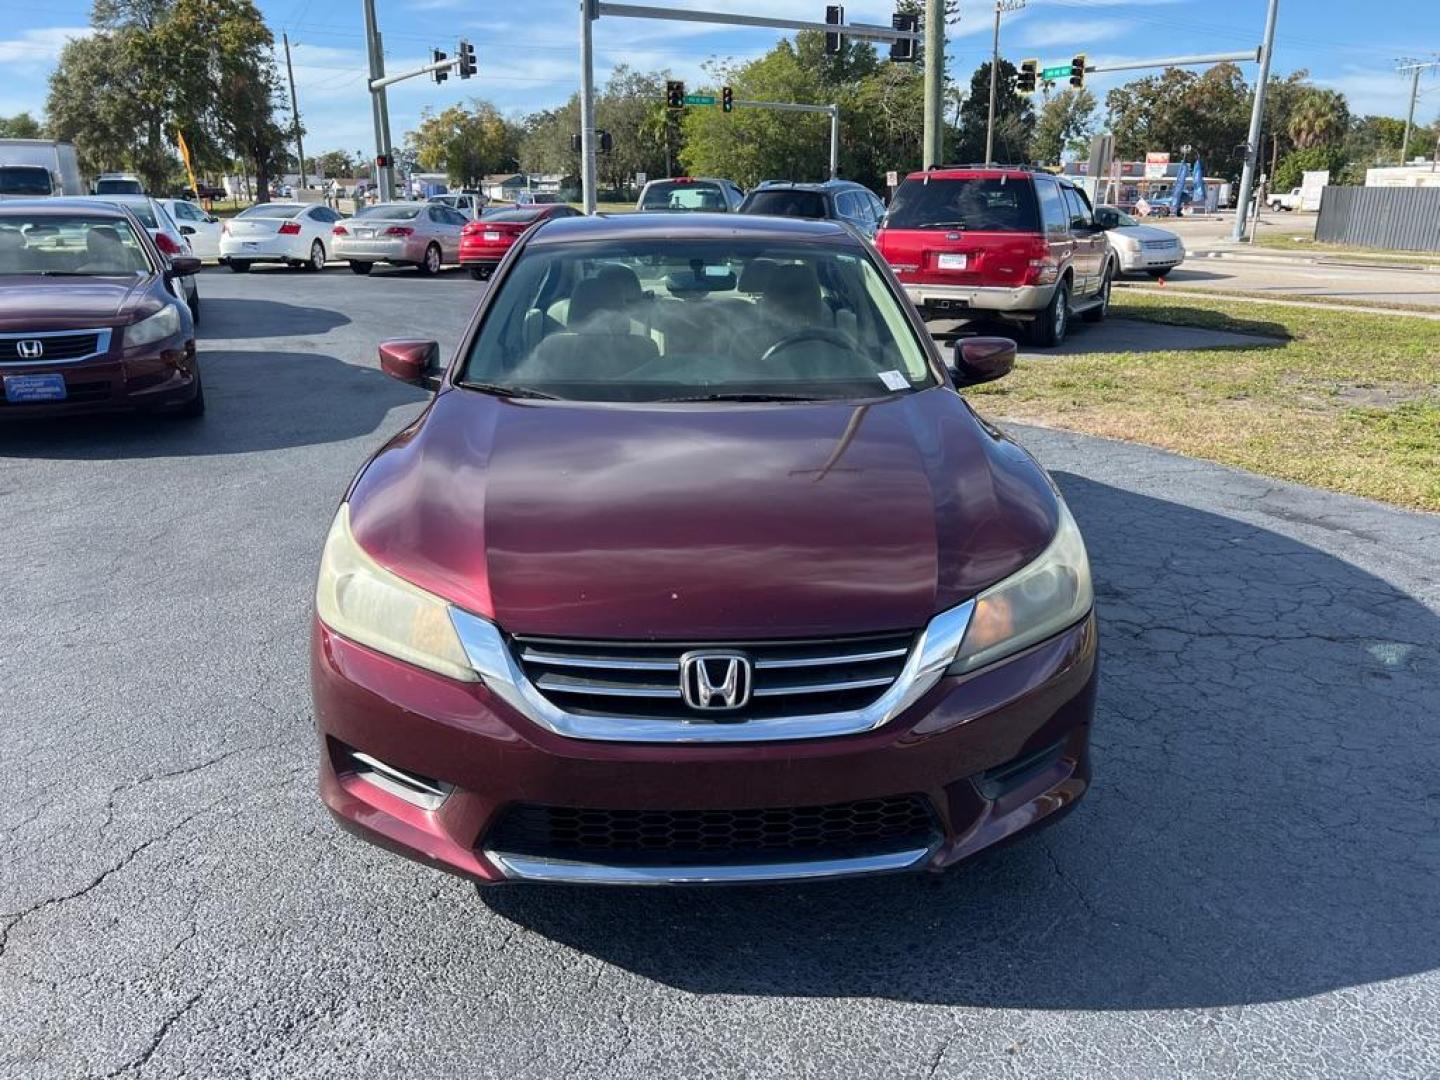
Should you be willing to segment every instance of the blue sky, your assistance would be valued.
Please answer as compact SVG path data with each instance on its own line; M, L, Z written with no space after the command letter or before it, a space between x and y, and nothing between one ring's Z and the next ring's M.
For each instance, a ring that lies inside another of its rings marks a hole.
M423 109L483 95L507 113L523 113L561 103L577 86L577 0L525 0L524 4L477 0L377 0L390 70L427 62L431 45L449 49L460 35L477 46L480 75L466 83L453 78L440 87L422 78L391 88L390 110L397 142ZM1031 55L1056 63L1083 49L1096 63L1252 48L1261 40L1265 0L1031 0L1027 9L1005 16L1001 53L1017 60ZM1345 92L1354 111L1404 115L1409 79L1394 72L1396 58L1440 52L1440 4L1423 0L1374 7L1351 0L1281 0L1275 64L1279 72L1308 67L1314 82ZM364 88L364 41L360 0L259 0L278 41L283 30L291 37L299 102L307 130L307 151L373 149L368 96ZM769 50L781 33L684 23L604 18L595 27L598 80L615 64L669 70L693 83L701 79L701 64L710 57L752 58ZM54 0L21 8L19 0L2 0L6 13L0 27L0 114L43 110L47 77L66 38L87 32L89 0ZM988 0L962 0L961 23L949 29L949 70L964 79L989 53L992 8ZM823 19L824 0L672 0L678 6L814 19ZM1440 76L1423 77L1416 119L1427 123L1440 113ZM889 22L890 4L849 0L846 17L856 22ZM1107 87L1145 72L1091 76L1091 84L1102 98Z

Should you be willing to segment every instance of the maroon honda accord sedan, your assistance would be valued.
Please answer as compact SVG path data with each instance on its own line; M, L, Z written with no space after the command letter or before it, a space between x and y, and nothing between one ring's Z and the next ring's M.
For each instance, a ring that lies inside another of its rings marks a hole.
M436 390L428 408L363 466L336 513L321 557L312 645L313 697L322 746L320 793L341 824L388 849L479 880L633 884L790 881L944 867L1069 810L1088 788L1097 636L1086 549L1066 504L1035 460L973 412L956 388L1004 375L1015 359L1008 339L968 339L945 361L889 271L862 238L835 222L701 215L562 219L528 232L502 261L453 360L441 371L434 342L405 340L380 346L385 371Z
M27 200L0 204L0 372L4 393L0 400L0 423L9 418L118 409L150 409L188 417L202 414L204 402L191 312L177 281L200 270L199 260L159 253L147 231L128 209L112 205L54 200Z

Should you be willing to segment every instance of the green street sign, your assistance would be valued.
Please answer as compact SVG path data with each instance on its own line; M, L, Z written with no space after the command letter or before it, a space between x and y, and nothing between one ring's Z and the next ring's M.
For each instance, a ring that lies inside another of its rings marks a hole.
M685 105L695 105L712 106L716 104L716 99L714 95L686 94L683 100ZM1070 69L1066 68L1067 75Z
M1057 80L1063 78L1068 78L1071 74L1072 70L1071 65L1067 65L1044 68L1041 73L1041 77L1046 80Z

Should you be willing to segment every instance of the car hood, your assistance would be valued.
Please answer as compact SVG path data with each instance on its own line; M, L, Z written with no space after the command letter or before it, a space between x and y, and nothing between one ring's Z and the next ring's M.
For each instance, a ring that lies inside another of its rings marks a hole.
M150 306L150 289L154 280L152 276L79 278L26 276L22 277L0 277L0 331L14 330L79 329L130 323L140 308Z
M1136 241L1177 240L1179 235L1171 231L1165 229L1147 225L1138 225L1134 226L1126 226L1110 230L1110 232Z
M742 639L913 629L1012 572L1042 552L1056 528L1056 499L1040 468L1017 446L980 423L954 391L940 388L868 404L839 403L616 406L510 400L461 389L440 393L425 415L378 454L351 490L351 520L358 542L384 566L465 608L492 617L509 632L595 638Z

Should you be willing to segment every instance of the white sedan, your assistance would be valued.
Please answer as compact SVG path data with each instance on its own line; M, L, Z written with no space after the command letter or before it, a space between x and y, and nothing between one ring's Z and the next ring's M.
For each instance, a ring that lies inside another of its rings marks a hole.
M1142 223L1114 206L1099 206L1094 213L1094 221L1105 231L1111 248L1117 255L1121 273L1147 273L1155 277L1163 277L1184 261L1186 252L1180 236L1169 230Z
M210 260L219 258L222 226L219 218L207 213L199 206L187 200L177 199L159 199L158 201L176 222L189 244L193 255L201 259Z
M224 224L220 241L220 261L238 273L246 272L257 262L282 263L315 271L323 270L329 253L327 248L334 225L344 216L322 204L264 203L249 208Z

